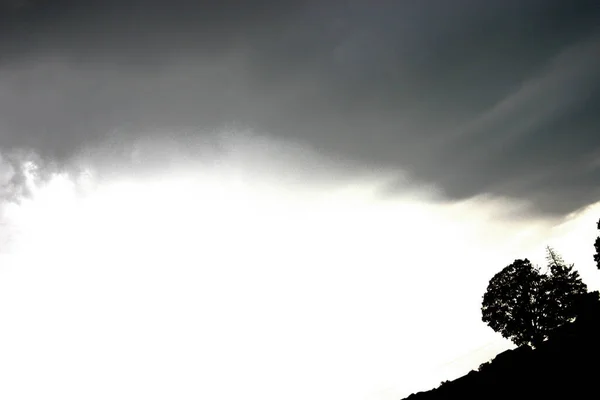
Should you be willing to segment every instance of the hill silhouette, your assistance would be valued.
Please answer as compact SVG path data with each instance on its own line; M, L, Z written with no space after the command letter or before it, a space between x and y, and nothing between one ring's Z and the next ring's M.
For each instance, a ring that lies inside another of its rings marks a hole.
M549 338L534 349L526 345L500 353L490 362L482 364L477 371L471 371L466 375L455 380L442 383L438 388L409 395L405 400L480 399L552 399L556 398L575 399L589 398L598 390L598 371L597 364L600 357L600 295L597 291L580 296L578 307L578 315L575 321L564 325L551 332Z

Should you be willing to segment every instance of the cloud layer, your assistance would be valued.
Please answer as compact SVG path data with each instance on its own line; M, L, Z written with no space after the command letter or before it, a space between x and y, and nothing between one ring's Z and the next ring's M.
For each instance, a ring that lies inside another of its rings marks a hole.
M341 160L357 169L406 171L414 184L436 185L448 199L457 200L487 193L531 202L538 212L562 215L598 200L600 125L597 110L600 103L600 30L596 22L600 12L593 1L509 1L497 3L460 0L450 3L438 0L381 2L377 7L361 1L305 2L246 2L136 1L48 2L31 0L3 2L0 20L0 148L29 148L52 160L65 160L112 137L124 142L152 136L172 136L176 141L197 137L206 138L223 128L241 127L314 149L332 160Z

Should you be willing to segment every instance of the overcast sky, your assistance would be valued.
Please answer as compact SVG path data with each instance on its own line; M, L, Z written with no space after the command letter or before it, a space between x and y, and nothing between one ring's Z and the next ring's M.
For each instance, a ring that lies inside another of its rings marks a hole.
M518 257L543 262L543 246L553 243L593 286L598 278L590 260L600 191L600 9L594 0L312 1L84 1L0 0L0 186L3 257L0 302L0 368L12 383L0 385L3 398L156 398L308 397L334 399L395 399L465 372L509 345L480 322L479 305L489 277Z

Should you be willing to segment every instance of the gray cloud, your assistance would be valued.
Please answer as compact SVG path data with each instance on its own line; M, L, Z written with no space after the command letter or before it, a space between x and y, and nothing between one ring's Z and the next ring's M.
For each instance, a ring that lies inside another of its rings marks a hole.
M0 2L0 147L34 149L44 157L61 160L117 134L124 142L148 135L208 135L223 126L238 125L308 146L331 158L351 161L357 169L406 170L416 184L437 185L450 201L488 193L532 202L539 213L564 214L598 200L600 104L600 11L593 0L484 2L471 0L387 1L277 2L273 1L241 2L230 0L212 4L188 1L42 1Z
M18 151L13 150L0 155L0 199L17 202L31 194L32 186L40 182L48 180L52 173L54 168L52 165L46 165L37 155L30 152Z

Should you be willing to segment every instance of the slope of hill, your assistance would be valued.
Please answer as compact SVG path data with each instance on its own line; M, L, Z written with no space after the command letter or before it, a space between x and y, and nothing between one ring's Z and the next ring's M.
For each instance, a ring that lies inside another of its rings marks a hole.
M600 301L597 292L587 294L581 302L579 315L574 322L567 324L552 332L549 339L536 349L532 349L526 346L500 353L490 362L481 365L478 371L472 371L468 374L451 382L444 383L435 389L410 395L405 400L478 399L530 399L555 398L576 399L587 398L598 390L597 382L600 369L598 365L600 358Z

